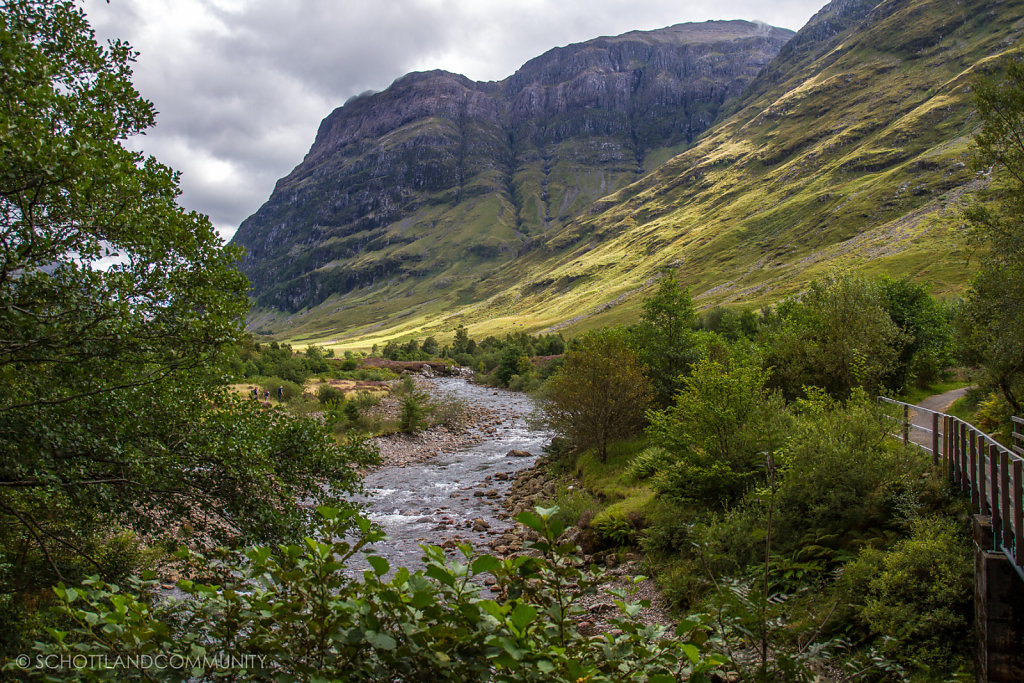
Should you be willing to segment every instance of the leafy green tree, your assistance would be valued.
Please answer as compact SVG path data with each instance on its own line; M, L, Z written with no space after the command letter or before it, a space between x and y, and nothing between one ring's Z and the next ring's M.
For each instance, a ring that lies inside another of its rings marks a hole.
M436 357L439 352L439 345L434 336L428 336L423 342L421 349L428 357Z
M964 344L980 363L988 383L997 389L1015 414L1024 413L1024 320L1020 314L1020 303L1024 294L1024 187L1024 63L1018 58L1005 63L1000 71L975 83L974 96L981 123L981 130L976 137L976 165L991 172L991 185L966 212L971 229L971 238L980 253L981 266L971 286L959 325Z
M602 460L606 459L608 443L613 439L625 437L640 430L645 425L645 412L651 400L650 383L645 374L645 368L632 349L624 332L618 328L589 333L576 340L565 359L565 363L548 381L542 407L546 423L568 437L578 446L596 448Z
M776 424L785 414L781 401L765 388L769 372L748 361L733 358L724 362L703 357L693 366L692 373L686 377L673 405L661 411L653 411L648 415L651 422L648 432L653 442L666 449L673 457L660 467L654 484L663 493L704 504L722 505L737 498L754 482L766 466L764 453L774 447L780 438Z
M832 275L812 283L802 297L788 300L780 305L765 335L766 356L765 365L774 368L773 383L791 397L803 395L805 386L821 387L834 397L846 397L857 386L873 392L881 387L884 379L897 369L900 353L907 339L890 317L882 292L878 286L858 275Z
M661 406L669 405L674 394L681 386L681 377L697 357L693 342L693 331L697 318L693 303L688 290L682 287L671 272L664 272L654 293L644 301L641 321L634 329L635 342L641 361L648 366L653 389L655 402Z
M495 371L496 377L502 386L508 386L510 379L516 375L526 375L532 371L532 366L526 351L517 343L507 343L501 351L499 364Z
M942 372L952 361L953 336L949 310L929 295L923 285L904 278L899 279L883 278L878 284L884 304L892 321L903 334L905 341L900 350L895 369L884 380L885 386L895 392L903 391L911 381L923 385L938 380Z
M407 376L403 378L400 390L400 399L401 405L399 429L407 433L414 433L423 429L425 425L425 419L428 409L428 394L417 387L411 377Z
M231 350L242 337L240 323L248 309L246 280L233 268L239 252L225 247L206 217L177 206L178 175L152 158L127 150L121 142L154 124L153 106L135 91L131 82L132 50L120 41L101 48L77 3L58 0L10 0L0 4L0 300L0 562L7 594L20 594L85 571L107 571L102 546L118 528L170 532L187 523L213 540L281 538L303 529L309 521L296 502L335 503L358 483L347 462L372 460L372 450L359 443L340 451L315 424L262 409L223 390ZM321 479L336 480L336 487L319 486Z
M472 353L473 351L469 345L471 340L468 335L468 332L464 325L459 325L455 331L454 339L452 343L452 354Z

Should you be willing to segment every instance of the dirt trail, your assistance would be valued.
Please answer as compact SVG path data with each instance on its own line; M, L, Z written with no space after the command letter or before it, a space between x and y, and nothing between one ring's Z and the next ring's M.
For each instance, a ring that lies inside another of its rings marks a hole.
M911 429L910 437L913 442L931 448L932 438L930 433L922 430L930 430L932 426L932 414L925 411L933 411L945 413L954 402L966 394L970 387L963 387L931 396L915 405L925 410L917 411L911 409L910 414L911 423L919 429Z

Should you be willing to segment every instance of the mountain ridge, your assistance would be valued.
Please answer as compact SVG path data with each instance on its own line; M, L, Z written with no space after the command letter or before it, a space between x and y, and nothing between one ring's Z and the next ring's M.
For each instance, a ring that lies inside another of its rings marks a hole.
M352 99L325 118L305 159L277 185L269 201L242 225L233 240L248 250L241 266L253 282L259 303L292 310L319 303L330 295L370 286L391 275L443 274L453 279L475 276L465 259L493 260L514 258L528 241L560 226L595 199L639 177L650 154L683 144L711 124L721 104L741 91L792 33L751 22L735 21L685 25L602 38L555 49L531 60L503 81L482 83L443 71L414 72L397 79L386 91ZM442 257L434 255L439 238L457 244Z
M926 283L935 294L955 294L967 281L969 270L959 232L958 203L984 180L968 168L973 129L970 83L973 74L1016 52L1024 26L1024 5L1020 2L929 0L838 0L821 9L724 111L718 123L672 153L647 155L644 172L606 193L557 226L526 235L513 258L495 264L484 278L423 292L428 280L391 280L292 314L261 308L253 314L251 329L286 333L294 341L336 342L359 347L378 340L447 332L464 323L478 335L510 329L582 331L590 327L635 319L641 297L665 267L691 287L699 303L761 305L800 290L812 279L837 268L908 276Z

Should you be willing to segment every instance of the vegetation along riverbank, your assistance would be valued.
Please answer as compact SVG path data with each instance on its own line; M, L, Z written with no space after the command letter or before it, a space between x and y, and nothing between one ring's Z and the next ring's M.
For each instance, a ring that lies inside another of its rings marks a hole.
M879 396L917 401L963 387L950 410L1011 443L1012 416L1024 413L1024 64L1016 52L956 67L970 81L971 155L978 176L958 208L957 249L972 252L973 278L955 292L914 278L847 268L812 272L797 290L702 308L686 285L698 264L665 258L630 291L633 316L601 317L608 310L563 310L559 323L525 329L522 318L495 314L474 329L472 286L434 283L464 311L428 327L395 309L395 320L375 329L370 320L340 343L326 332L251 330L251 285L237 268L243 253L222 241L207 217L180 207L178 174L124 142L155 124L155 109L132 86L133 53L125 43L98 44L79 4L59 0L0 0L0 673L7 680L649 681L965 681L974 675L971 506L915 444L894 437L894 415ZM573 256L562 267L609 252L614 230L602 221L602 246L578 236L595 221L638 207L618 238L656 220L646 188L681 159L643 180L649 185L620 187L564 231L523 245L523 258L537 264L539 249ZM929 3L836 2L781 51L779 59L848 59L866 38L846 50L810 50L859 26L873 36ZM317 306L345 306L314 286L359 240L325 237L335 253L330 268L304 252L301 273L277 294L302 289ZM717 173L739 152L721 141L729 127L708 128L707 136L675 144L721 151L722 161L677 175L680 187ZM914 55L983 29L993 18L965 18L957 26L928 24L938 42L915 42ZM559 298L593 274L566 270L527 287L531 307L557 287ZM887 168L903 134L834 172ZM777 61L762 71L750 98L790 78ZM756 25L702 27L763 45ZM760 109L750 125L785 119L794 102ZM466 250L479 259L510 255L503 241ZM515 307L518 295L481 304L480 311ZM401 250L381 276L418 260ZM360 298L376 290L356 278L344 281ZM743 168L769 169L778 161L744 157ZM642 153L622 173L641 183ZM539 145L538 179L551 171ZM861 90L847 82L823 82L831 90ZM810 166L832 143L802 158ZM667 233L641 247L653 254Z

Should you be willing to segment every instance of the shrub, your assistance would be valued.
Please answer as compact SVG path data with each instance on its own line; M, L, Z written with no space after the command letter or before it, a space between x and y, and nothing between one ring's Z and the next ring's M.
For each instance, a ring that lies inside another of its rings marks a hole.
M435 424L442 425L451 430L461 429L468 422L468 403L452 393L436 397L431 404L431 421Z
M949 669L963 653L963 644L971 641L969 631L973 568L967 533L947 518L927 517L915 522L910 537L899 542L889 551L866 549L848 569L844 578L850 601L854 604L861 623L872 633L888 637L881 650L898 661L928 669Z
M292 381L278 377L271 376L264 378L259 382L260 394L261 399L265 391L269 392L270 398L277 400L279 393L279 388L283 388L283 396L286 403L302 397L304 390L302 385Z
M344 403L345 399L345 392L339 388L331 386L330 384L324 383L319 386L317 390L317 398L322 405L330 402Z
M674 638L662 627L641 625L636 617L641 606L629 603L627 591L615 590L618 614L610 619L612 628L600 638L586 637L577 630L582 595L595 592L601 575L580 569L574 546L555 543L563 530L550 509L520 515L517 519L537 533L539 539L530 545L537 555L505 559L475 554L468 545L459 546L457 559L448 560L440 547L425 547L425 571L396 570L390 580L384 578L392 569L384 558L371 555L360 579L353 579L345 566L367 544L384 539L368 522L329 508L318 509L323 518L315 536L294 545L261 547L233 553L210 565L219 576L217 586L182 581L177 585L190 597L189 601L148 601L154 581L130 581L128 592L95 578L76 589L61 584L55 590L70 626L51 630L37 646L39 654L135 658L160 654L169 662L203 653L211 642L235 652L260 655L248 672L231 665L217 670L217 676L290 680L322 679L356 681L424 680L477 681L705 681L725 660L711 651L708 630L699 617L681 621ZM142 671L152 681L204 677L203 669L184 671L169 667ZM484 577L492 579L497 599L482 598Z

